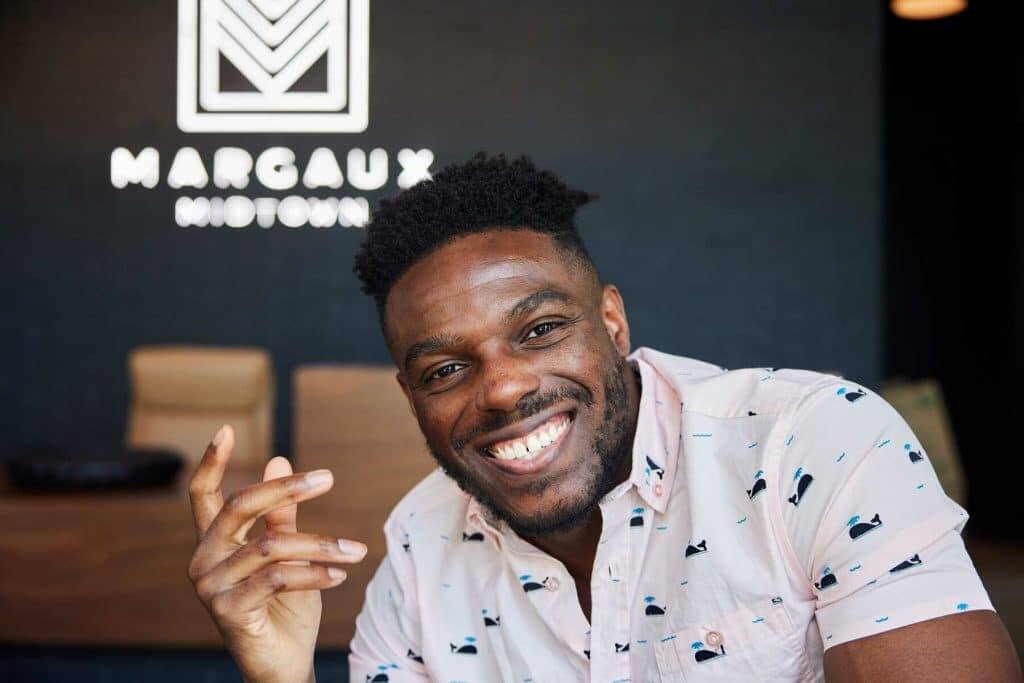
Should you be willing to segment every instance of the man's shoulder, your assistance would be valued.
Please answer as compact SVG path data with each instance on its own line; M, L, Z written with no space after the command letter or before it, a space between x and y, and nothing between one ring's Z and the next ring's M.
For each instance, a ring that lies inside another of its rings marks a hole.
M721 418L748 416L752 413L770 415L784 412L821 388L840 381L840 377L833 374L805 369L761 367L730 369L708 362L682 356L673 355L647 348L642 348L632 355L652 365L659 375L674 388L682 401L684 410Z

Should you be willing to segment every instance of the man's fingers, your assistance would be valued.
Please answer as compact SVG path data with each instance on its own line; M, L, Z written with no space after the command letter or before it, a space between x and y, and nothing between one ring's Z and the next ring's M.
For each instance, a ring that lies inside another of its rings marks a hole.
M297 528L297 504L291 504L268 512L264 517L266 532L295 532ZM267 481L284 477L293 474L291 463L285 458L278 456L268 460L264 470L263 481ZM289 564L306 565L310 562L300 560L288 561Z
M218 544L230 541L241 545L245 543L244 531L251 527L255 520L273 510L307 500L323 494L333 486L333 476L329 470L324 469L301 474L292 475L248 486L231 494L216 517L210 525L206 535Z
M296 532L297 504L291 504L268 512L265 517L265 522L267 531ZM284 457L278 456L269 460L266 464L263 479L265 481L282 478L293 474L291 463Z
M279 562L288 565L307 565L311 562L327 564L348 564L360 562L366 555L366 546L358 542L316 534L294 533L272 531L242 547L196 582L197 593L204 602L257 574L269 565Z
M228 622L265 605L276 593L294 591L324 589L339 585L347 576L343 569L318 565L300 566L278 563L266 567L232 589L219 594L211 599L210 608L220 623Z
M230 425L223 425L215 435L207 448L190 481L189 488L190 501L198 537L202 537L224 505L221 489L224 472L234 446L234 433Z

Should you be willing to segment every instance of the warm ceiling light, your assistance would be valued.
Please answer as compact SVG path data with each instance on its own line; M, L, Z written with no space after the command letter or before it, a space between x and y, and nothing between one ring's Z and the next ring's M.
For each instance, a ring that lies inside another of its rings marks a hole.
M936 19L950 16L964 10L967 4L967 0L892 0L891 9L894 14L902 18L919 20L928 19Z

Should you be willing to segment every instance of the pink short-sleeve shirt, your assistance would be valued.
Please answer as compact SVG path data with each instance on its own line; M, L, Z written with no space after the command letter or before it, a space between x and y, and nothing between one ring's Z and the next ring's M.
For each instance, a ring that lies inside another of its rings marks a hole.
M629 357L639 368L642 386L631 476L601 499L603 527L591 580L591 621L582 613L573 579L563 565L488 516L485 510L437 469L396 505L385 526L388 553L369 586L349 656L351 682L419 681L474 682L761 680L800 681L823 680L823 652L834 645L943 615L993 608L959 537L968 515L944 493L924 450L900 415L881 397L856 382L812 371L756 368L729 371L709 363L641 348Z

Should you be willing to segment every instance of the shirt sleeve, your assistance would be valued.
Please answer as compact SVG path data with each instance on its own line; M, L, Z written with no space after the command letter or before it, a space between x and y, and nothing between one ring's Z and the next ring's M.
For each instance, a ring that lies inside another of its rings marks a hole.
M797 404L780 461L780 503L788 544L816 600L816 619L826 649L841 643L948 614L993 607L960 538L968 514L943 491L925 451L905 421L885 399L861 386L838 378L818 384Z
M407 552L396 540L396 531L391 519L385 527L388 552L367 587L364 605L356 620L356 631L350 646L350 653L348 658L350 683L403 683L429 681L420 646L420 629L416 595L415 574Z

